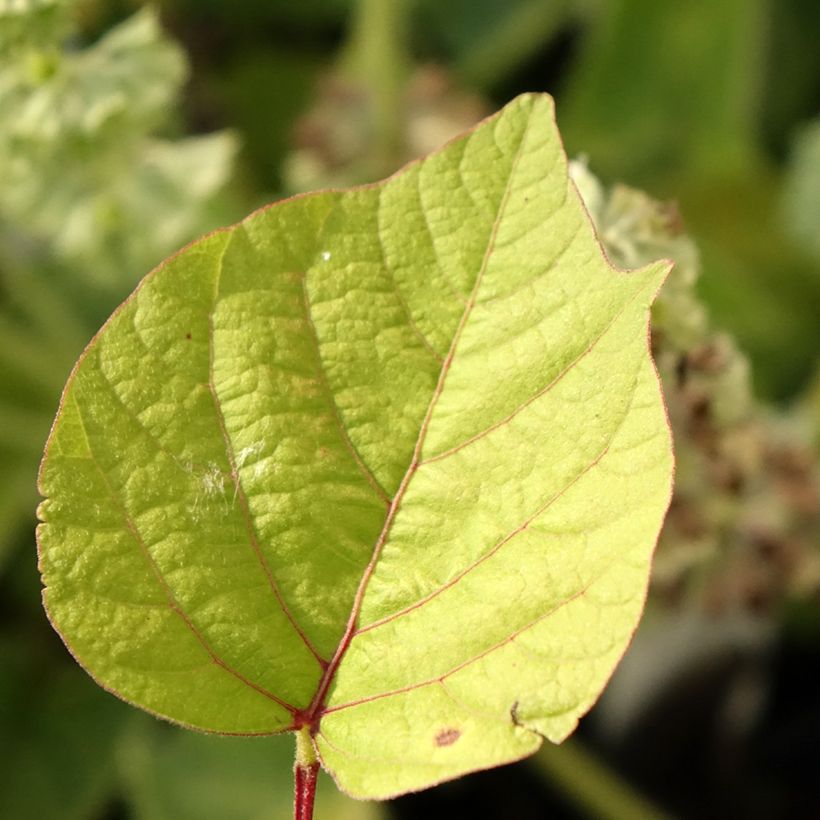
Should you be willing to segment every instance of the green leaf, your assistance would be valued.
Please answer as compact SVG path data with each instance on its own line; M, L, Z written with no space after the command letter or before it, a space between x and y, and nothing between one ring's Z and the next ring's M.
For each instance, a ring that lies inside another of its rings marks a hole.
M213 211L230 175L237 139L226 132L171 141L152 139L149 135L166 124L188 70L180 48L162 32L156 13L145 7L106 33L99 41L82 50L58 48L59 40L37 53L34 69L23 60L8 58L0 47L0 177L0 218L18 230L14 233L46 240L56 257L103 289L134 280L175 248L218 223Z
M90 333L133 286L136 278L175 248L224 221L234 209L226 190L236 146L234 137L226 132L169 141L148 136L168 116L186 73L182 52L162 31L155 13L143 8L88 47L80 50L64 0L0 0L0 227L0 462L3 466L3 493L0 499L0 566L18 544L17 531L30 525L38 460L64 380Z
M97 681L129 701L183 724L223 733L266 734L311 725L321 761L343 789L358 797L387 797L528 755L547 737L558 743L593 703L629 640L642 608L653 547L669 500L672 462L669 431L647 342L648 308L669 267L660 262L626 275L607 264L568 173L548 96L527 94L446 148L377 185L292 198L193 244L149 275L91 343L69 381L41 470L40 547L47 610L71 650Z
M761 150L755 135L764 109L761 53L766 49L770 25L769 0L692 0L686 3L658 3L653 0L612 0L598 5L567 84L564 132L571 151L587 151L600 171L619 179L644 180L673 172L705 174L750 173Z
M65 0L16 0L12 2L5 0L0 5L0 61L4 58L20 58L20 53L26 51L32 46L48 43L61 34L65 27L66 5ZM36 68L36 64L29 63L28 68Z
M820 207L820 120L815 120L799 131L794 141L791 159L787 170L783 195L783 225L797 241L801 243L816 257L820 258L820 238L817 231L817 214Z

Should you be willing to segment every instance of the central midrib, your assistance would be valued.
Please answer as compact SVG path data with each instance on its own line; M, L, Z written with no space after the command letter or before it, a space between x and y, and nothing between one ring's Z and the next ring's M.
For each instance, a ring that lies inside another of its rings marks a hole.
M442 364L437 383L420 426L419 432L410 463L391 503L381 531L374 546L370 562L365 569L354 599L346 627L335 652L322 677L308 709L296 716L293 727L310 726L312 732L317 733L331 684L355 634L358 618L365 593L406 491L419 465L421 453L436 404L443 391L445 382L463 332L475 303L492 252L494 248L497 234L511 193L513 180L522 155L530 123L529 119L520 139L491 229L478 273L471 292L453 336L450 348Z

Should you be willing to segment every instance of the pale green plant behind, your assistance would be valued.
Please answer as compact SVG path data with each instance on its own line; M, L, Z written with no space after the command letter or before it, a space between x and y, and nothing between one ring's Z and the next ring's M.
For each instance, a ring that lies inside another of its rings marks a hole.
M19 524L30 516L39 448L53 418L53 407L69 369L98 322L130 290L139 277L182 244L218 224L234 212L222 195L232 171L237 140L228 132L178 139L156 136L167 127L188 70L181 49L161 31L154 13L146 8L119 25L90 47L80 49L70 13L73 4L57 1L0 3L0 275L5 293L0 312L0 457L4 466L0 504L0 563L17 536Z

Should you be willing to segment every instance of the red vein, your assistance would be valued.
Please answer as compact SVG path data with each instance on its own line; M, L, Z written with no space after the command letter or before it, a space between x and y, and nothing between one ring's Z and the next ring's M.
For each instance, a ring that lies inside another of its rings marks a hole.
M541 515L567 492L603 459L609 450L616 431L604 449L579 473L564 487L552 496L522 523L512 530L498 542L487 552L447 582L423 598L404 608L355 631L354 635L359 635L372 630L420 608L453 586L486 561L500 551L502 547L526 529Z
M231 469L231 478L235 488L235 496L238 501L250 544L263 570L273 594L287 619L301 640L323 670L327 668L327 662L319 653L297 622L285 600L262 551L255 530L247 499L240 480L233 447L215 387L214 370L214 340L213 309L208 313L209 335L209 357L208 388L212 398L216 417L227 459ZM220 259L214 289L214 306L216 305L223 260L230 240L226 244Z
M578 356L566 365L564 369L547 385L514 409L509 415L449 449L433 456L427 458L422 462L424 466L444 459L460 451L483 438L512 421L517 415L537 400L546 394L586 357L590 354L642 291L642 289L638 289L621 307L603 329Z
M442 684L448 678L508 644L527 631L553 615L565 606L584 596L594 583L600 580L601 576L591 580L574 594L559 602L551 609L532 620L500 641L472 657L462 662L441 675L433 678L393 690L369 696L353 701L328 708L323 710L323 715L404 693L435 684Z
M438 380L421 425L411 460L391 504L382 529L375 544L371 558L364 572L355 596L347 625L333 657L324 674L306 714L307 719L315 721L322 709L330 686L341 661L349 647L355 631L365 592L376 566L398 510L411 480L419 466L421 452L437 402L443 390L446 379L462 334L474 306L492 253L503 214L510 195L512 180L522 155L529 125L528 123L510 168L510 175L488 238L487 247L471 293L453 337L449 351L442 365Z
M133 537L163 592L168 606L183 622L214 663L248 687L274 702L295 716L299 712L298 708L275 695L244 676L221 658L182 608L140 533L124 506L120 501L104 470L93 453L91 443L82 418L82 411L78 402L74 402L83 428L90 456L105 485L113 504L117 507L123 519L124 524Z
M306 321L310 334L315 354L318 374L326 395L343 443L354 460L359 470L382 501L389 505L391 501L390 496L377 479L360 454L350 437L326 375L322 358L319 337L313 318L309 296L307 292L307 274L300 274L303 307Z
M405 686L388 692L366 697L355 701L322 710L322 714L326 714L353 706L421 688L433 684L442 684L449 677L511 642L529 629L551 616L562 608L586 594L593 585L602 579L613 566L610 562L597 577L592 578L576 592L559 602L547 611L513 632L502 640L492 645L478 654L462 662L443 674L425 681ZM628 416L636 393L633 391L628 407L605 449L589 467L601 461L608 451L612 443L622 428L624 421ZM571 483L581 479L583 473Z

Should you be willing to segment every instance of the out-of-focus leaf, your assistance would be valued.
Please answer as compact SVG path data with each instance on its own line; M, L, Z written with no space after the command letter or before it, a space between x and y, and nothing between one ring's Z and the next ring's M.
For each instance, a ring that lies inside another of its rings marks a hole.
M598 5L599 13L590 17L591 25L576 68L564 94L563 129L570 152L587 151L605 177L637 182L646 180L655 174L684 168L700 172L744 168L755 155L761 89L768 0L691 0L685 3L659 3L654 0L613 0Z
M45 263L42 270L21 272L4 282L9 290L0 313L0 463L2 467L0 478L0 572L5 558L15 543L23 520L30 522L31 505L36 502L36 472L39 459L39 441L47 434L53 420L53 406L72 364L87 340L90 330L82 318L78 306L79 293L71 294L54 278L54 270L47 274Z
M0 60L4 55L7 59L13 56L17 59L25 58L27 50L33 45L37 46L50 43L65 30L66 23L65 18L66 0L0 0ZM42 64L35 59L28 67L35 70Z
M106 132L131 141L149 132L167 118L168 107L173 103L186 72L184 59L178 47L161 33L155 15L145 8L110 31L97 43L79 52L64 47L55 58L53 70L45 76L34 75L22 66L0 59L0 100L2 107L3 171L15 173L14 181L24 178L26 169L18 166L26 159L42 174L36 162L57 162ZM24 194L3 190L4 197L16 196L22 199Z
M784 195L784 225L791 235L816 257L820 259L820 120L818 120L801 130L794 142L793 151L787 172Z
M812 373L820 343L820 281L815 264L784 231L780 214L780 181L760 166L756 173L728 179L678 181L678 188L683 216L702 254L704 273L700 281L700 291L711 311L716 323L730 331L752 359L756 385L761 395L782 399L797 393Z
M162 144L147 137L168 118L187 69L179 48L163 34L153 13L145 8L106 34L101 41L82 51L55 48L40 55L50 66L36 74L22 62L0 58L0 126L0 216L27 233L51 243L55 253L87 277L110 286L112 282L130 280L198 232L219 224L209 213L213 196L226 184L235 149L233 138L226 133Z
M779 153L787 149L796 125L817 113L818 84L820 77L820 50L816 46L817 33L820 29L820 5L814 0L778 0L769 4L767 18L767 39L765 59L767 74L762 105L759 112L763 121L764 139Z
M47 817L65 820L85 820L98 814L115 789L114 751L123 719L129 717L127 709L100 690L88 687L83 675L74 667L35 667L17 645L8 643L0 647L0 738L0 817L18 820L42 820Z
M293 742L290 737L252 738L233 738L209 736L170 728L160 724L139 720L122 740L119 757L126 792L136 820L289 820L293 815ZM379 804L355 801L340 794L324 776L320 781L315 816L337 820L375 820L382 815Z
M292 146L294 122L297 116L303 113L315 90L314 86L321 63L318 55L271 49L267 46L264 50L238 55L224 71L212 79L213 86L218 90L221 106L226 112L231 123L242 136L242 155L254 173L253 182L256 190L282 190L281 168L285 154Z
M475 14L475 2L458 4L448 3L432 3L440 15L447 15L447 29L462 35L471 35L467 42L462 43L454 61L456 74L469 85L485 89L497 87L517 68L540 49L544 49L549 40L572 18L577 3L572 0L554 0L546 3L541 0L521 0L510 3L484 3L485 14ZM465 19L483 23L479 29L471 31L464 23ZM461 6L460 14L454 10L454 6Z
M149 276L88 347L67 387L41 472L40 544L46 603L54 624L92 675L125 699L182 723L218 732L264 734L311 726L322 763L344 789L359 797L386 797L520 758L549 738L562 741L596 699L633 632L643 604L652 550L669 500L672 460L669 433L647 338L648 309L668 269L662 262L625 274L607 264L568 173L549 97L526 94L463 137L379 185L292 198L193 244Z
M232 134L220 133L174 141L154 139L149 135L170 116L186 69L180 49L161 32L155 15L146 9L116 27L91 47L80 49L63 35L71 31L65 3L16 1L0 4L0 40L14 29L14 48L0 48L0 366L0 558L10 550L23 520L30 520L40 446L66 375L94 328L133 285L135 278L192 237L236 217L223 191L230 176L236 145Z
M240 14L237 8L220 0L161 0L161 6L169 12L186 20L202 21L209 25L229 30L245 41L256 38L267 31L280 29L314 32L318 27L343 25L355 0L302 0L295 2L288 0L242 0Z

